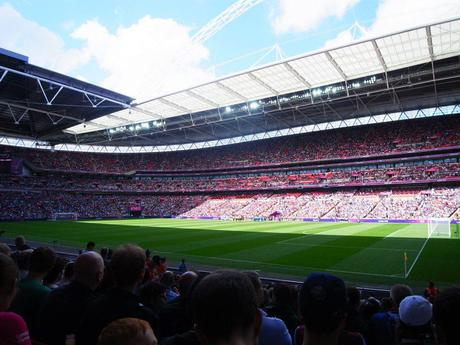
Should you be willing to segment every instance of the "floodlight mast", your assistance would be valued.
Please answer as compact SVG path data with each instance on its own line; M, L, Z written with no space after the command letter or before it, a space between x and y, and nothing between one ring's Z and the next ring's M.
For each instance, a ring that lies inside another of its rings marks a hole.
M246 12L253 7L263 2L265 0L238 0L225 10L216 17L210 21L195 34L192 38L193 41L202 43L206 41L212 37L224 27L231 22Z

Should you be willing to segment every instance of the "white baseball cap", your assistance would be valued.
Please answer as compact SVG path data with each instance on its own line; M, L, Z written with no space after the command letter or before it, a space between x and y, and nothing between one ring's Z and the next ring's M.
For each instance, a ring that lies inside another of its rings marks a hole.
M430 302L424 298L420 296L409 296L404 298L400 304L399 311L400 318L403 323L409 326L421 326L427 324L432 318L432 306Z

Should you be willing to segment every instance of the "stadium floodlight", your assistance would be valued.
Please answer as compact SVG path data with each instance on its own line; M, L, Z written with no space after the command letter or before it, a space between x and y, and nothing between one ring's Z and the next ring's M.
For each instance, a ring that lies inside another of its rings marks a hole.
M258 109L260 106L261 105L257 102L251 102L249 105L250 109L253 110Z
M232 108L228 106L226 107L225 108L225 112L228 113L232 112Z

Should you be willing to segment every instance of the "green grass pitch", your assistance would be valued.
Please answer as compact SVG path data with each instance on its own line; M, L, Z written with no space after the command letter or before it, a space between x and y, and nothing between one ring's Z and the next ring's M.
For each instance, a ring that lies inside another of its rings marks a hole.
M79 221L41 221L0 223L0 229L6 230L6 236L11 237L22 234L28 239L50 243L56 239L59 244L82 248L87 241L94 240L99 248L105 246L113 247L125 243L135 243L173 261L183 258L196 267L220 267L258 270L267 275L300 279L312 271L328 271L354 283L386 285L403 282L423 287L429 279L441 285L460 283L460 241L456 239L444 239L432 238L427 241L427 226L423 224L312 223L298 222L258 222L212 221L169 219L132 219L125 220ZM408 277L404 277L404 252L408 256L407 265ZM452 226L453 234L457 230Z

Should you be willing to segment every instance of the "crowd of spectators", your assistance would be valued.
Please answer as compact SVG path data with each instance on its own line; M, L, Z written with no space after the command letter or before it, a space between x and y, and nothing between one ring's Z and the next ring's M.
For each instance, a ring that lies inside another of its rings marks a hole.
M375 183L385 184L392 183L402 183L422 181L428 182L432 181L460 179L460 163L438 163L434 164L415 166L409 165L396 168L373 168L350 170L342 170L312 173L292 174L269 174L261 176L251 176L243 175L234 177L210 176L162 177L153 177L149 179L134 179L130 177L119 178L101 177L88 177L53 175L14 176L8 175L0 175L0 190L18 190L22 191L29 190L39 191L43 190L68 191L131 192L201 192L239 190L302 188L308 186L320 186L349 185L354 186Z
M346 285L342 279L331 274L318 272L309 274L301 285L278 283L262 284L259 275L254 271L243 272L224 270L204 275L191 271L175 274L165 268L158 270L156 256L150 258L150 252L134 245L122 245L116 249L111 257L93 250L85 250L72 262L73 272L68 279L61 279L49 288L42 281L58 264L58 257L51 249L43 247L12 250L3 244L0 256L0 343L11 345L39 344L44 345L222 345L345 345L349 344L364 345L459 345L460 335L457 329L460 321L460 287L452 287L437 289L431 281L423 296L416 295L409 286L400 284L392 286L389 295L381 298L363 297L359 289ZM26 254L29 258L25 266L20 260ZM58 276L63 277L65 271L60 264ZM20 270L25 271L24 277L20 276Z
M252 219L256 217L262 217L267 219L275 212L279 212L282 219L300 219L305 218L322 219L386 219L419 220L431 218L440 218L455 217L456 212L460 207L460 188L437 188L428 190L424 189L412 189L408 190L400 189L381 191L322 192L279 194L260 194L255 196L235 197L231 198L211 197L195 208L182 214L183 217L212 217L224 219Z
M0 145L0 153L7 154L15 158L22 158L39 168L72 171L124 173L137 170L159 171L172 170L195 170L250 166L255 166L336 158L380 155L399 152L425 150L460 145L460 120L457 116L448 118L423 119L333 130L272 139L208 149L183 152L128 154L93 154L73 152L51 152L44 150L19 149Z
M15 192L3 191L0 200L0 219L5 220L40 219L53 219L56 214L63 213L76 214L78 218L117 218L133 216L156 217L182 217L187 218L210 217L222 219L253 219L259 217L269 219L275 212L282 219L300 219L304 218L323 219L396 219L419 220L431 218L440 218L455 217L460 209L460 188L448 188L440 187L431 189L396 189L353 191L341 191L298 193L271 193L247 195L152 195L106 194L74 192L31 191ZM134 213L130 212L133 207L140 212Z

